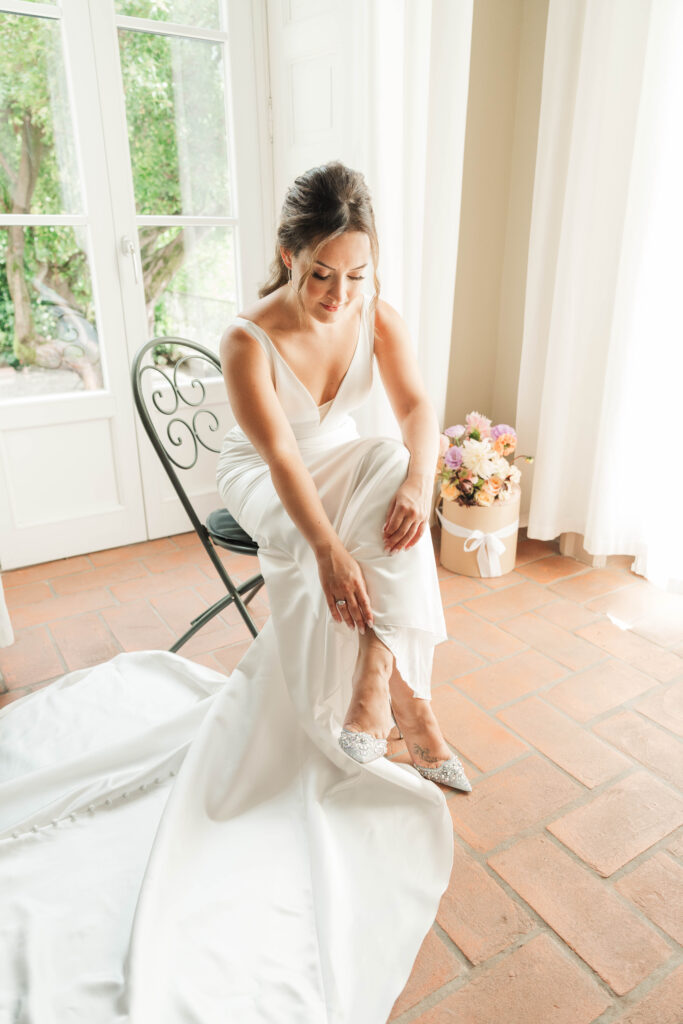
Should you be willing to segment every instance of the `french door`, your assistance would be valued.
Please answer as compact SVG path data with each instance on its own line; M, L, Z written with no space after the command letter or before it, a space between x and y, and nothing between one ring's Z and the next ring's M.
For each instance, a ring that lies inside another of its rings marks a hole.
M5 569L186 530L188 523L135 417L129 367L137 348L150 337L172 335L196 340L214 350L226 323L255 293L271 255L274 219L264 12L261 0L11 0L0 2L0 565ZM185 482L201 513L215 506L214 458L198 463ZM206 381L209 403L226 404L221 378ZM176 354L172 345L154 351L159 366L172 366Z

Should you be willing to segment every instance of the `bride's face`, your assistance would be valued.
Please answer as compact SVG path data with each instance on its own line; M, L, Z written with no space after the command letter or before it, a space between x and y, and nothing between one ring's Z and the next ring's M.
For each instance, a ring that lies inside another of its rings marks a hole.
M371 271L371 251L369 238L364 232L349 231L331 240L320 251L301 293L301 297L306 311L311 317L322 323L334 323L344 319L349 305L364 289L364 282ZM311 250L304 250L292 259L292 285L297 289L303 269L309 264Z

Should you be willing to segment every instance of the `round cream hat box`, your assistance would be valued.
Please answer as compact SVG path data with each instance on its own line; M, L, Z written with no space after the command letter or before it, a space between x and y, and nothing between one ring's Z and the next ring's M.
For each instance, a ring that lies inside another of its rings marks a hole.
M440 562L443 567L453 572L473 577L499 576L510 572L514 569L516 554L521 490L518 485L513 485L512 496L505 502L495 501L489 506L463 506L452 500L442 500L442 511L436 510L441 525Z

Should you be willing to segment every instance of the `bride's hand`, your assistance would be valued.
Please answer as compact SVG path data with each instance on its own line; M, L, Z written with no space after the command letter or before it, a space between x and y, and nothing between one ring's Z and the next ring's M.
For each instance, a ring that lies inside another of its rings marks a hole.
M428 484L406 478L397 491L388 509L383 529L383 537L385 550L390 553L412 547L421 537L426 527L430 511L432 495L432 481Z
M366 623L371 629L373 625L372 611L366 585L360 565L348 552L341 543L318 557L318 570L321 583L331 615L338 622L345 621L350 628L358 627L365 634ZM339 600L345 600L346 604L340 607L335 603Z

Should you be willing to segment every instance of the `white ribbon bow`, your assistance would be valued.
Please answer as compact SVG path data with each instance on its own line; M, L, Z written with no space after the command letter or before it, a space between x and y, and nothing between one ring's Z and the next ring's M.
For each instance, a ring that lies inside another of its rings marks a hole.
M465 552L477 550L477 560L481 577L501 576L500 556L504 552L505 545L500 538L509 536L517 531L519 518L509 525L487 534L479 529L472 530L462 527L446 519L438 509L435 509L437 516L442 526L449 534L466 539L463 545Z

